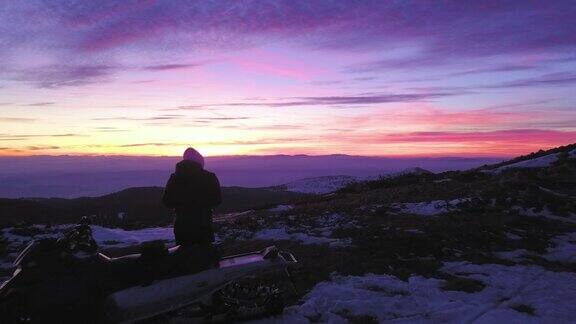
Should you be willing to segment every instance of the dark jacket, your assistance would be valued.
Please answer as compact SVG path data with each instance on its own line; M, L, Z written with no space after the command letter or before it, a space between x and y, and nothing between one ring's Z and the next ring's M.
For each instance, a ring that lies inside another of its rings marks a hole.
M212 226L212 208L221 203L221 190L219 182L216 175L203 169L199 164L191 161L184 160L176 164L176 169L167 182L162 200L165 206L176 209L176 219L174 225L174 231L177 244L183 245L198 244L205 244L213 242L214 238L214 234Z

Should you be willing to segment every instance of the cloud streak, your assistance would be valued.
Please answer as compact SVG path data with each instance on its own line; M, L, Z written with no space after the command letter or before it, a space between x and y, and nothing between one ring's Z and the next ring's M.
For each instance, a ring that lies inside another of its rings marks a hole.
M534 87L549 87L566 86L576 84L576 73L556 73L552 74L548 74L537 77L532 78L528 78L504 83L494 86L494 88L511 88Z
M24 105L22 106L31 107L40 107L51 106L57 104L54 102L39 102L37 103L33 103Z
M390 142L413 143L441 142L442 143L493 142L518 142L529 141L537 143L553 143L559 140L576 139L576 131L562 131L531 129L519 129L517 130L506 130L482 132L416 132L401 134L383 134L371 139L366 139L367 141L372 142L390 143Z
M0 117L0 122L11 123L23 123L34 122L38 120L35 118L17 117Z
M188 105L175 107L178 109L185 110L194 110L206 108L221 107L237 107L260 106L274 108L306 106L339 106L343 107L350 106L371 105L393 103L402 103L426 101L439 98L464 94L464 91L456 92L456 91L451 92L408 93L390 94L364 94L337 96L311 97L278 98L270 100L265 100L238 102L229 102L200 105Z
M142 67L141 69L145 71L164 71L179 70L183 70L197 67L201 65L202 64L162 64L160 65L153 65Z
M107 65L86 65L51 65L32 69L13 71L16 80L30 83L39 88L43 88L52 89L56 88L80 86L103 82L118 70L118 67Z
M0 134L0 140L24 140L42 138L64 138L81 137L85 137L89 136L85 134L67 133L64 133L62 134Z
M186 117L185 115L173 114L166 114L164 115L160 115L149 117L132 117L128 116L110 117L100 117L94 118L91 120L98 121L154 121L173 120L177 120L182 119Z

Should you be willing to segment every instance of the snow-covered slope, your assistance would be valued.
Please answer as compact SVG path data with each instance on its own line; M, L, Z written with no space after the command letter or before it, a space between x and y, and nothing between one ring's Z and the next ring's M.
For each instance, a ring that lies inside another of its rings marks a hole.
M343 175L331 176L326 176L302 179L291 182L282 186L285 190L295 192L317 194L324 194L336 191L346 186L351 183L365 181L374 180L385 177L392 178L408 174L425 174L431 172L421 168L416 167L403 170L399 172L373 176L359 177Z
M532 265L523 265L509 266L490 264L477 265L466 262L445 263L444 269L447 273L464 275L468 278L481 281L486 287L477 293L443 290L443 280L412 275L406 282L391 276L370 274L362 276L335 277L330 281L320 283L304 297L304 304L287 309L283 316L275 320L266 319L265 323L308 323L312 317L316 322L331 323L359 322L429 323L573 323L572 301L576 298L576 277L573 273L548 271L540 267ZM523 311L527 304L532 308Z
M491 171L497 173L501 172L505 170L516 168L537 168L548 167L558 160L560 153L553 153L539 157L510 164L502 166ZM570 158L576 158L576 149L575 149L569 152Z
M540 157L511 164L502 166L494 170L494 172L500 172L508 169L519 168L530 168L547 167L558 160L559 153L555 153Z

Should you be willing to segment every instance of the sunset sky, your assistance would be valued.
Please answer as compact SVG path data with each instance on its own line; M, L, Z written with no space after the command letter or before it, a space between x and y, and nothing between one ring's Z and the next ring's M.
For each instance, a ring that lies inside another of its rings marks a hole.
M381 156L510 156L576 142L576 3L572 1L223 1L108 1L6 0L0 2L0 155L120 154L133 155L179 155L185 146L193 146L206 155L267 154L347 154Z

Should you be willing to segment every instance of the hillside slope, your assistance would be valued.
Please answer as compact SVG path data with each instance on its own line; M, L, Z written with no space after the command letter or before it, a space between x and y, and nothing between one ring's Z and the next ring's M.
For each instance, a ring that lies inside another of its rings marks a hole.
M502 170L511 168L534 167L546 167L560 158L564 158L567 156L576 157L576 143L567 145L547 150L540 150L537 152L533 152L527 155L517 157L509 160L494 164L488 165L478 168L481 170Z
M429 171L418 167L401 170L402 171L372 176L354 176L344 175L326 176L300 179L280 186L271 187L272 190L295 192L311 194L324 194L334 192L354 183L361 183L367 181L380 179L393 178L410 174L416 175L427 174L433 174Z
M54 198L0 199L0 225L6 225L20 223L46 223L55 224L76 222L83 216L93 216L96 223L106 225L120 225L129 227L145 225L167 224L172 221L172 212L161 204L162 187L141 187L139 188L131 188L100 197L87 197L72 199ZM277 191L259 188L222 187L223 203L214 210L218 213L225 213L244 210L293 201L304 198L306 195L298 193Z

